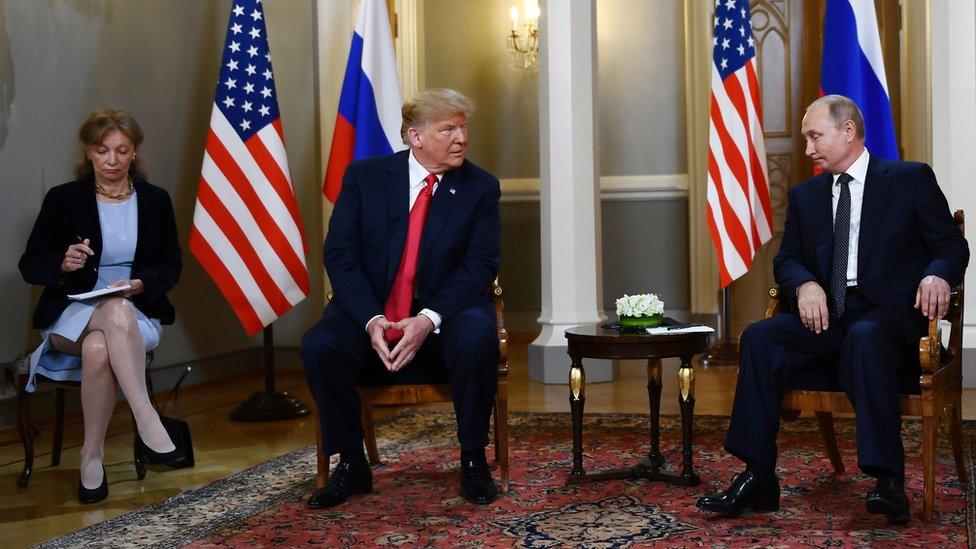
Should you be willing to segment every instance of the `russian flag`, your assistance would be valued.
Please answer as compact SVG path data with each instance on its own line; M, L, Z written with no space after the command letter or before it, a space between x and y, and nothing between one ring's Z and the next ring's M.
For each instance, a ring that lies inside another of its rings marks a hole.
M821 78L821 95L837 94L846 96L854 100L861 110L864 118L866 135L866 146L872 155L895 160L899 157L890 104L874 2L873 0L827 0L824 22L824 36Z
M338 111L323 189L325 196L334 204L338 196L345 168L354 160L387 154L404 149L400 134L402 100L386 3L382 0L363 0L358 14L340 96Z

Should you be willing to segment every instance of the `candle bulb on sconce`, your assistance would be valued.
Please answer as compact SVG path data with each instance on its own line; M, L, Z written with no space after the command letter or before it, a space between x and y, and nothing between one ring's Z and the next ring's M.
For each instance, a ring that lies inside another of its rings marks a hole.
M522 14L517 6L511 6L509 12L512 25L511 30L507 38L507 45L510 55L510 64L518 71L535 73L538 69L538 21L541 12L537 0L525 0Z

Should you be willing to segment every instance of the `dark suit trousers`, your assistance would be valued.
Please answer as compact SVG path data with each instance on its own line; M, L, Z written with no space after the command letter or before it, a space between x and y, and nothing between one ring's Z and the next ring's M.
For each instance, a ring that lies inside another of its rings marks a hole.
M877 476L881 469L903 476L904 452L901 437L901 416L899 402L899 370L917 365L902 329L889 313L873 305L855 290L848 292L845 313L836 321L832 321L829 329L817 334L803 326L798 314L781 314L752 324L744 331L740 340L739 371L731 418L725 446L728 451L752 467L763 469L775 468L780 405L792 372L802 364L836 361L840 384L850 399L856 412L858 464L863 472Z
M328 456L343 450L362 447L361 403L356 388L359 380L365 377L382 380L384 376L390 376L372 348L364 327L359 325L340 307L330 303L319 321L302 337L301 354L310 390L317 404L323 442L323 453ZM490 304L466 308L442 323L440 334L430 334L411 363L403 368L415 370L404 374L427 374L415 371L419 368L446 369L457 417L458 437L462 450L482 450L487 446L490 419L497 388L498 343L494 311ZM426 380L429 375L419 375Z

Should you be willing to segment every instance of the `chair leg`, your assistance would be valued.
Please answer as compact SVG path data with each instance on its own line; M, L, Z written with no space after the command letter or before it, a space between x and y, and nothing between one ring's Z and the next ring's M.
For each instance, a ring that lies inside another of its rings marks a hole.
M496 463L500 463L500 455L499 432L498 426L499 422L499 416L498 411L499 407L498 400L496 397L496 404L493 410L493 417L494 431L493 435L494 443L494 458Z
M509 463L507 399L507 394L496 397L495 416L496 452L496 459L499 463L502 492L504 493L508 491L510 478Z
M65 390L62 388L57 388L55 392L55 419L51 460L51 466L54 467L60 464L63 441L64 421L65 397Z
M938 429L937 417L923 417L923 435L922 450L924 483L923 496L923 509L922 518L924 522L931 522L933 513L934 493L934 481L936 448Z
M23 447L25 459L24 466L21 474L17 481L18 486L22 488L27 486L33 471L34 445L33 433L29 420L29 405L31 394L26 391L26 387L27 375L19 376L17 387L17 421L18 429Z
M328 459L324 456L322 451L323 447L322 442L321 423L316 419L316 455L317 465L316 488L323 488L328 481L329 475L329 464Z
M369 459L371 465L376 465L380 464L375 434L374 422L372 406L369 402L363 401L362 406L362 414L361 414L364 431L364 438Z
M840 474L845 473L845 468L837 445L834 427L833 416L831 412L815 412L815 416L823 439L826 451L829 457L835 473Z
M946 420L949 430L958 479L963 485L968 485L969 481L968 474L964 458L962 426L961 421L961 407L958 402L950 405L946 408Z

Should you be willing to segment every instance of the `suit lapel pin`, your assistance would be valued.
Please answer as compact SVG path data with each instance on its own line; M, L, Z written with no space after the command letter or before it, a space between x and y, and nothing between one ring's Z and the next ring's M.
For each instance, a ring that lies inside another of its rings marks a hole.
M456 193L456 189L454 188L450 188L449 190L450 194L455 195Z

